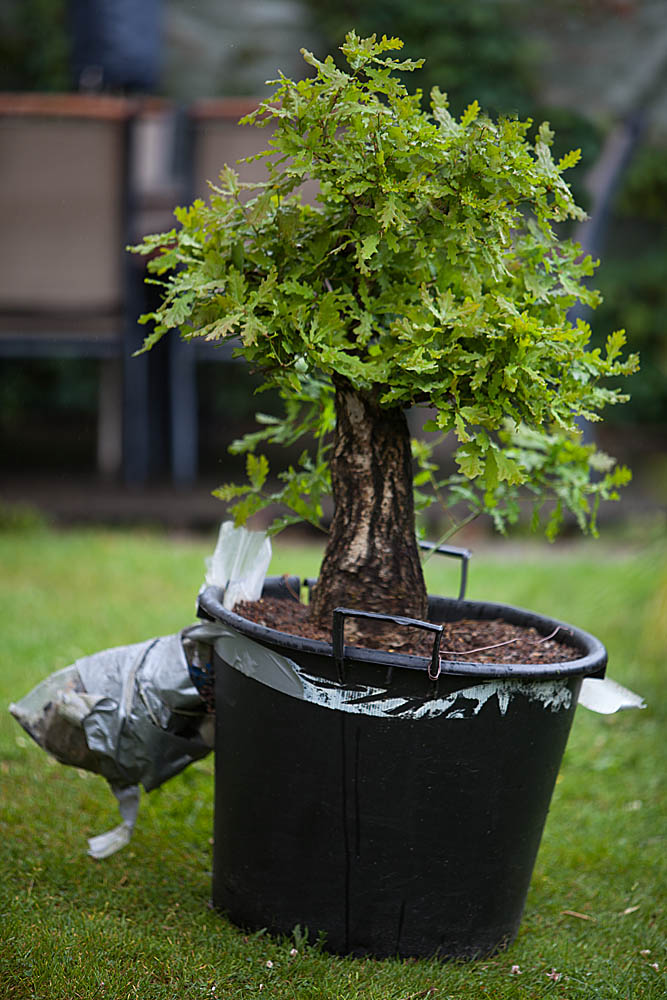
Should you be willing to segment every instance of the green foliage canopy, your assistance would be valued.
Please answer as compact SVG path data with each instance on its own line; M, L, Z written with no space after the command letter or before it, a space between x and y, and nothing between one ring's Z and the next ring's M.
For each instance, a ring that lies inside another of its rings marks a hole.
M270 178L263 184L243 185L233 169L226 165L207 205L201 200L176 212L179 228L146 239L136 251L150 255L149 267L163 284L163 305L142 319L156 323L145 344L149 347L171 328L212 342L238 336L243 355L291 404L285 423L263 432L271 441L313 430L320 441L332 425L332 387L341 379L386 407L426 405L434 412L427 428L457 435L456 460L464 480L482 483L486 507L497 507L498 492L527 482L539 489L539 476L507 437L507 429L524 427L577 436L576 419L597 420L603 406L623 399L618 389L601 385L601 379L623 375L636 368L636 358L619 359L626 338L621 330L609 336L604 350L589 350L589 325L568 321L568 310L578 301L595 307L599 296L586 285L595 265L574 243L558 240L553 224L584 217L562 175L578 161L578 150L555 161L551 153L553 134L545 122L531 134L532 122L484 116L475 100L458 119L450 114L446 96L433 87L429 112L422 109L420 91L410 94L395 74L420 69L421 62L391 56L403 45L398 38L359 38L351 31L342 47L349 71L302 51L314 75L298 82L280 76L273 95L243 121L272 129L265 158ZM259 493L267 476L254 455L249 465L252 491ZM303 203L298 189L305 180L316 180L319 191L315 205ZM290 490L307 491L302 471L288 473ZM321 453L313 476L324 490ZM585 506L584 489L575 497L575 506ZM617 470L610 488L626 477Z

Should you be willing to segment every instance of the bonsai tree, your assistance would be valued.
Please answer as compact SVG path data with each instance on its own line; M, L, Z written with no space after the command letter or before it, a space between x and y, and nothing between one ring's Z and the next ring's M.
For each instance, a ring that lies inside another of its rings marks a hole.
M492 122L473 101L458 121L450 115L445 94L433 88L429 113L420 108L421 93L410 95L396 74L418 70L422 62L392 58L400 39L361 38L350 32L341 48L350 70L302 51L313 74L298 83L280 76L271 96L242 121L271 131L265 154L269 179L263 184L242 184L233 168L225 166L208 202L176 210L177 229L145 239L136 251L150 256L148 267L162 287L161 306L141 319L156 324L144 343L147 349L169 330L213 342L238 337L239 352L285 400L285 419L259 417L262 428L235 446L247 454L248 484L221 488L239 523L268 503L280 500L298 517L319 523L324 493L333 491L334 513L310 615L318 624L330 624L332 608L341 605L424 618L427 599L415 531L415 509L438 497L446 506L464 500L471 515L487 510L500 528L516 516L519 492L534 496L537 512L546 499L556 500L546 530L552 538L569 507L584 530L595 530L595 507L630 475L580 439L578 420L597 420L604 405L624 400L617 387L601 385L636 368L636 359L620 360L624 332L611 333L604 352L588 348L590 327L567 316L577 301L594 307L599 296L585 284L595 265L553 227L584 217L561 175L579 159L578 150L554 163L549 126L507 118ZM415 406L427 407L426 430L455 435L457 474L440 481L426 441L412 442L406 415ZM283 474L278 491L268 489L268 461L258 450L263 442L292 443L305 434L315 446ZM304 203L298 189L307 179L318 183L316 203Z

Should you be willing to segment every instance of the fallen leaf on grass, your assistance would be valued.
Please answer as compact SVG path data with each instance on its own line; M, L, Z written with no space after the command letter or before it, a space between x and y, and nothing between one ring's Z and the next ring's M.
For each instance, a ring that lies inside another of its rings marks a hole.
M582 913L577 911L567 909L560 912L563 913L561 914L587 921L591 921L596 922L596 918L589 914Z
M627 908L622 911L622 915L627 915L637 911L640 908L639 905L635 905Z

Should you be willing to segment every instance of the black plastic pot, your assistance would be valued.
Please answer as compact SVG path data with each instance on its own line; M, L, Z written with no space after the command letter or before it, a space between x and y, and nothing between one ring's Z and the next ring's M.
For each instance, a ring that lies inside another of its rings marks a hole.
M576 660L546 665L455 663L439 657L440 633L434 629L434 655L430 659L344 647L343 630L349 612L337 613L333 646L260 627L222 608L222 591L209 587L200 597L200 615L222 624L224 635L216 643L216 764L213 904L241 926L290 935L297 924L308 929L311 941L323 933L325 947L336 953L409 956L478 957L507 946L517 932L552 793L584 676L604 676L607 652L595 638L575 628L511 606L431 597L429 615L433 622L496 618L534 627L545 637L560 625L564 641L581 652ZM268 580L267 591L290 600L300 581Z

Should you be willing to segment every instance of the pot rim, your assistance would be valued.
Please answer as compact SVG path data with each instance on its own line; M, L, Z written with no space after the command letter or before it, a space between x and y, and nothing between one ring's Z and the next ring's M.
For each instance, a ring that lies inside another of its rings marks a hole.
M533 680L579 677L604 677L607 661L607 652L601 641L589 633L572 625L527 609L503 603L463 600L429 595L429 608L440 622L455 621L465 617L486 620L501 618L509 623L535 628L546 636L558 628L563 629L565 644L582 650L583 655L575 659L553 663L501 663L440 659L441 676ZM280 646L286 651L311 654L334 659L333 643L287 633L251 621L223 607L224 588L208 585L199 594L197 612L200 618L223 621L243 635L264 645ZM344 656L346 662L421 671L430 667L429 657L345 645ZM286 590L284 599L295 599Z

